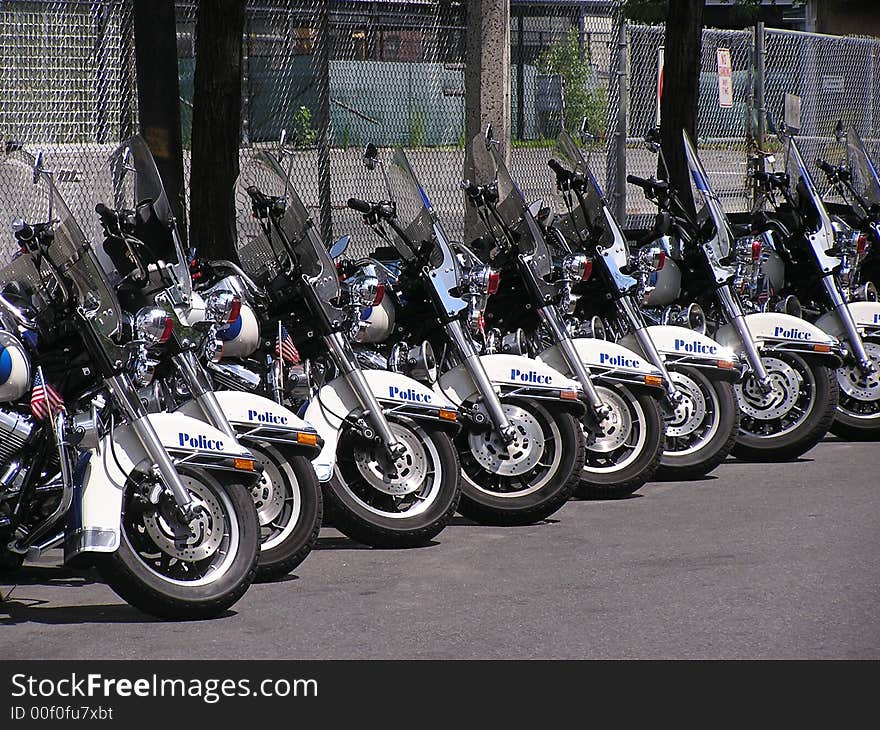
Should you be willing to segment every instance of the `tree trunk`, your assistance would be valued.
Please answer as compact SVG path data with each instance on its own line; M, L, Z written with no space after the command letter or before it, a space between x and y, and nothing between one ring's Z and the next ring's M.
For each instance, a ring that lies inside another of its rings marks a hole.
M686 130L696 141L702 32L704 0L670 0L666 26L665 41L663 87L661 102L661 126L662 148L668 164L670 181L680 193L683 201L689 208L693 207L692 190L682 142L682 129Z
M192 133L192 157L190 187L190 241L201 257L238 260L235 221L235 185L239 170L239 151L241 135L242 75L242 41L245 17L245 0L200 0L197 11Z

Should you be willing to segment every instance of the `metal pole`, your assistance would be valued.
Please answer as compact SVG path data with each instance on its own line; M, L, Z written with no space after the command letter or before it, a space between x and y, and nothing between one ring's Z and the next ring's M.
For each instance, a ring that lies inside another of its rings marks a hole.
M755 32L755 105L757 112L757 143L763 150L766 132L765 82L765 63L766 57L765 34L765 22L758 22Z
M319 3L318 31L315 46L317 58L316 81L318 99L317 140L320 219L320 230L324 241L332 241L332 219L330 175L330 77L329 54L330 42L329 3Z
M614 211L617 218L622 224L626 225L626 157L627 123L628 74L627 61L627 37L626 20L623 11L619 9L617 35L617 67L616 81L618 93L617 127L615 135L615 150Z
M517 31L518 35L517 46L517 138L520 140L524 139L524 38L524 8L519 8L517 18Z

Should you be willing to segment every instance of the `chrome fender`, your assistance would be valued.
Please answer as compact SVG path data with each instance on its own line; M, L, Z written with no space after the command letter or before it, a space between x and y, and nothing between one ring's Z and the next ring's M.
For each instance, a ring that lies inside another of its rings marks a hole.
M530 388L548 390L582 390L579 383L565 375L561 368L557 368L539 358L534 360L520 355L495 354L479 356L479 359L497 393L505 389ZM435 392L443 393L457 403L462 403L474 397L477 393L477 387L463 365L459 365L442 374L434 387Z
M256 394L237 391L214 391L219 405L240 437L301 446L317 451L318 447L310 438L299 436L303 434L317 435L315 428L288 408L268 398ZM189 400L174 411L201 420L205 418L196 400Z
M605 340L590 338L576 338L572 341L579 356L594 376L600 378L604 376L618 380L639 381L643 386L645 376L649 375L663 378L659 369L632 350L619 344ZM537 355L537 360L567 373L569 368L558 346L554 346Z
M332 476L335 465L339 433L344 420L349 414L362 410L360 402L344 377L340 376L326 384L309 400L303 416L324 441L322 449L312 463L320 482L328 481ZM387 412L395 410L417 418L421 411L426 417L440 409L453 411L457 409L456 405L441 393L432 390L420 382L401 374L387 371L364 369L362 372L370 389Z
M865 301L849 302L847 306L854 320L859 333L864 336L871 334L875 335L880 333L880 302ZM815 325L825 332L839 339L844 339L845 333L843 326L835 312L831 311L824 314L815 321Z
M839 360L844 351L838 339L828 334L814 324L788 314L772 312L747 314L744 318L747 328L760 351L788 351L820 355ZM742 348L738 334L732 324L726 324L716 332L715 339L721 345L732 348L739 352Z
M71 523L65 537L65 562L84 552L113 552L119 547L123 492L127 479L137 467L150 468L152 462L130 424L123 424L101 439L96 448L88 451L90 456L80 478L76 479L74 505L70 513ZM252 454L220 431L201 421L179 413L156 413L147 416L165 448L174 459L187 458L187 463L213 470L231 471L231 466L224 466L225 462L237 457L252 459Z
M647 333L666 363L678 361L703 364L717 368L719 360L737 364L738 358L733 349L722 345L712 338L684 327L669 325L653 325L646 328ZM646 356L635 334L630 333L618 341L619 344L643 356Z

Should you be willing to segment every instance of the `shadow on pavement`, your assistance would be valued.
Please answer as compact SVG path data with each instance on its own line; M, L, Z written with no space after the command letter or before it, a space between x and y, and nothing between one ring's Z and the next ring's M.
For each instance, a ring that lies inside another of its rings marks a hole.
M484 525L461 515L455 515L448 524L448 526L483 527L491 528L492 527L500 527L506 530L515 529L518 527L530 527L554 524L560 523L558 519L548 518L537 522L520 525Z
M59 566L25 565L13 574L0 581L0 586L4 587L7 591L14 585L22 586L35 585L80 587L102 582L95 572L87 570L73 570Z
M77 606L64 606L48 605L49 601L38 599L31 599L22 595L20 586L13 593L11 600L0 602L0 625L9 625L27 623L62 625L90 624L137 623L154 623L159 620L152 618L127 604L104 604Z
M365 545L346 537L327 536L329 537L319 537L313 550L399 550L399 548L383 548L373 547ZM407 548L407 550L418 549L439 545L440 543L434 540L431 540L418 548Z

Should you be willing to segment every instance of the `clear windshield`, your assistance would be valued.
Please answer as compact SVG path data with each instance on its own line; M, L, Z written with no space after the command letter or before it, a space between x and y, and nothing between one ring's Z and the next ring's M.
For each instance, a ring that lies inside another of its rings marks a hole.
M584 179L584 184L580 197L570 211L563 214L557 224L567 240L588 240L592 237L593 241L599 248L607 250L619 268L627 267L628 259L628 249L624 233L608 207L598 183L581 151L573 139L567 132L563 131L557 138L555 152L559 156L559 161L566 169L579 175Z
M263 194L271 196L283 196L286 201L285 211L279 222L280 227L292 245L302 272L309 280L309 284L319 299L325 303L337 302L341 292L336 268L307 209L294 188L288 174L274 156L263 150L257 155L256 178L254 183ZM283 264L277 260L284 257L277 241L271 241L261 232L240 252L243 263L247 265L250 258L259 257L262 267L277 274L283 272Z
M154 159L148 145L139 134L121 143L108 159L108 165L111 181L105 192L109 197L104 203L111 208L137 211L135 237L143 242L145 263L149 264L158 261L172 264L175 276L185 296L191 294L191 283L187 261L174 220L173 213ZM102 265L107 266L106 258L99 253Z
M467 306L465 301L451 294L461 281L461 268L446 234L411 166L402 148L396 147L387 171L391 196L396 206L397 223L410 243L417 249L426 242L432 243L429 265L431 272L430 282L448 314L452 314L460 311ZM404 258L411 259L416 253L400 236L394 235L393 239Z
M686 130L682 130L683 139L688 167L690 172L691 184L697 219L700 223L711 220L714 228L714 233L711 239L703 244L705 250L713 254L714 259L720 260L726 258L731 253L731 242L732 238L727 217L716 194L712 188L705 170L698 154Z
M120 354L113 338L119 333L121 317L118 302L96 257L69 208L53 183L49 172L35 172L36 159L24 150L17 150L0 161L1 191L0 204L0 247L5 265L0 272L0 282L18 281L30 289L44 302L57 298L58 291L52 268L61 273L73 305L79 308L111 355L111 359L119 359ZM52 220L53 236L43 259L19 253L20 248L11 224L20 219L32 226Z
M493 144L487 149L485 135L479 134L471 141L468 164L473 171L476 183L483 185L495 183L497 187L498 200L495 207L501 222L512 234L519 253L528 258L529 265L534 274L541 278L548 276L552 270L552 262L548 247L521 191L512 178L498 146ZM498 238L505 236L502 231L493 231Z
M880 205L880 175L876 166L872 160L861 138L854 128L850 127L847 131L846 141L847 147L847 152L852 172L852 183L855 190L869 207L875 205Z

